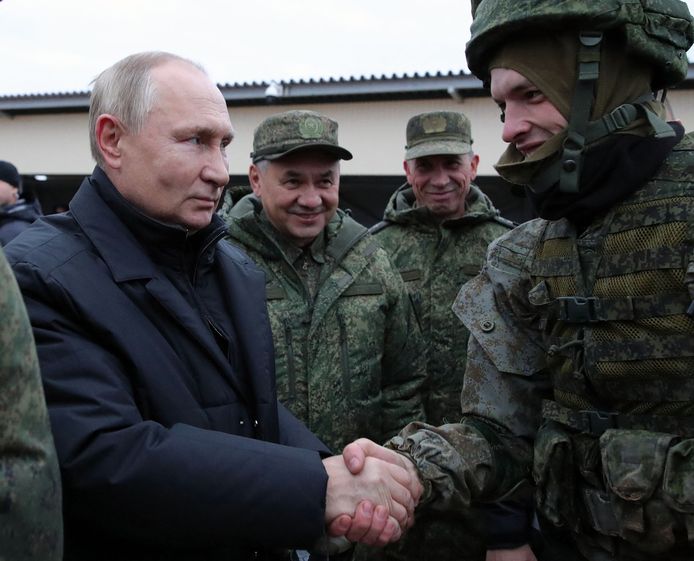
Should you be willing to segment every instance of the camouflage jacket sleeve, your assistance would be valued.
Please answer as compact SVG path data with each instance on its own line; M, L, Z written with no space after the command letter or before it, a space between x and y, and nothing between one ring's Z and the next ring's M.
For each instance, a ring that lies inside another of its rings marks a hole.
M530 480L533 439L541 420L541 400L549 395L549 380L544 370L544 352L533 317L525 303L530 281L524 267L534 245L536 223L501 238L490 246L485 267L482 273L463 287L453 308L471 332L468 350L468 359L461 399L463 416L461 423L445 425L437 428L419 424L408 425L389 445L411 457L418 467L425 485L425 501L438 510L465 508L473 501L497 501Z
M0 449L0 550L0 558L17 561L35 559L50 561L62 559L62 530L60 476L42 388L37 357L30 326L20 292L2 251L0 251L0 316L2 323L0 334Z
M425 419L423 400L426 380L426 371L424 362L423 341L406 288L399 274L383 251L379 250L384 261L385 286L391 303L386 320L386 328L382 363L384 416L382 425L384 439L394 435L408 423Z

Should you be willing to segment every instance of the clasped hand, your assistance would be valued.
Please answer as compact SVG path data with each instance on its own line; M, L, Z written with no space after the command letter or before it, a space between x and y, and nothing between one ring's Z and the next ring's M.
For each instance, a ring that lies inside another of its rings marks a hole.
M414 464L402 455L382 447L367 439L360 439L345 447L342 456L335 456L322 460L329 476L326 494L326 511L325 516L329 536L345 536L348 540L378 546L383 546L399 539L405 530L414 524L414 510L422 493L422 487Z

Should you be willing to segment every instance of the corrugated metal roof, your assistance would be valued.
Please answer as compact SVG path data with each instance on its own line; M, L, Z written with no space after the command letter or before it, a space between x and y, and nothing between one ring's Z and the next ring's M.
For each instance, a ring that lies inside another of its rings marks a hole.
M449 91L458 90L480 91L478 95L483 95L481 82L463 70L447 72L381 75L281 81L230 83L218 84L229 105L259 105L269 103L299 103L305 100L317 103L339 99L344 101L380 98L445 97ZM0 96L0 110L6 114L84 111L88 111L90 91L76 92L42 93ZM280 93L274 96L269 93Z
M338 101L352 101L382 99L404 99L454 97L468 97L488 95L479 79L461 70L445 72L359 76L280 81L231 83L218 84L229 105L256 105L310 102L315 103ZM8 114L33 113L81 112L88 111L90 91L42 93L0 96L0 111ZM694 88L694 63L690 63L686 79L681 88Z

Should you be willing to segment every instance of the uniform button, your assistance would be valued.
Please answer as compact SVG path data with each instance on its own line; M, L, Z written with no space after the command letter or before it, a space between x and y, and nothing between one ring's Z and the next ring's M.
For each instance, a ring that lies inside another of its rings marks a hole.
M494 321L488 320L484 320L480 322L480 328L481 328L483 332L491 332L495 327L495 325Z
M577 169L577 165L575 160L570 159L563 162L563 169L567 172L573 172Z

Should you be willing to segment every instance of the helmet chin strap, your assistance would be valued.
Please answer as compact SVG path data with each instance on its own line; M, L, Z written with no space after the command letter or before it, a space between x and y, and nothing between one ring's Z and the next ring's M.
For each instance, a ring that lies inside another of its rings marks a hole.
M585 134L589 119L594 96L595 86L599 76L600 52L603 36L602 32L580 31L579 36L580 46L578 54L578 71L567 132L560 161L559 186L560 191L566 193L579 193L579 182L582 166L582 156L586 143Z
M581 31L579 35L580 45L578 56L578 73L566 135L559 160L535 176L528 187L535 193L541 194L552 188L558 181L560 193L579 193L584 151L587 145L626 127L641 116L645 117L653 129L655 138L663 138L675 135L674 129L644 105L653 99L652 93L642 96L630 103L621 105L602 117L594 121L589 121L596 85L599 75L600 52L603 36L602 32L588 31Z

